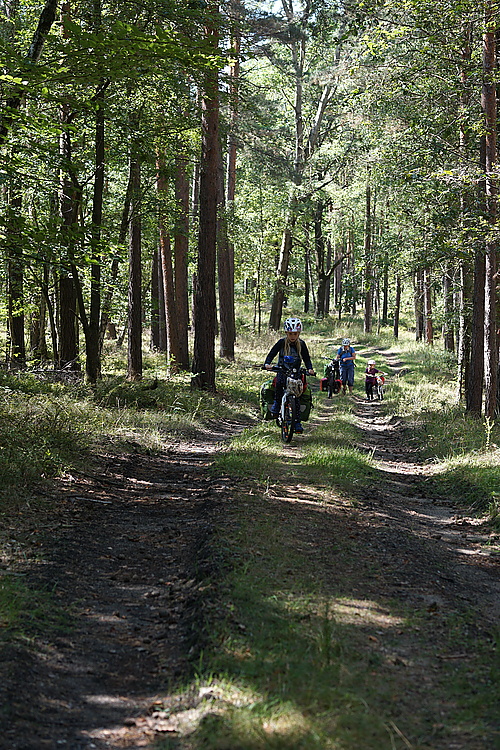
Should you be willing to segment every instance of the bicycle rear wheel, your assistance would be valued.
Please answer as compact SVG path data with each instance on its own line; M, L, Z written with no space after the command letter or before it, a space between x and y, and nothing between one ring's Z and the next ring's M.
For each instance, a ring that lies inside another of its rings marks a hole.
M287 396L285 400L284 409L284 415L281 419L281 438L284 443L290 443L293 437L296 419L296 404L294 396Z
M331 373L328 378L328 398L330 399L333 397L334 393L335 377L333 373Z

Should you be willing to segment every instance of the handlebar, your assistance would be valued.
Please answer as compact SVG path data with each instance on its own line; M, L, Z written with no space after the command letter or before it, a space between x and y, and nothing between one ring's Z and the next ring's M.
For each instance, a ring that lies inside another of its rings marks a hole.
M262 365L261 368L262 370L278 372L291 373L303 374L308 375L311 377L316 377L316 372L314 372L311 375L308 370L304 368L290 368L280 365L272 365L269 369L266 365Z

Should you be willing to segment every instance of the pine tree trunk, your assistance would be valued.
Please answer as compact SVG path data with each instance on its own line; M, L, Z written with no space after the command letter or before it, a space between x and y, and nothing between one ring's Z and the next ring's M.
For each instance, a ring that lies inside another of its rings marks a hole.
M186 171L187 165L187 157L182 154L178 154L176 160L175 193L176 209L176 216L174 240L174 272L175 304L177 319L178 341L178 367L183 370L189 370L189 355L188 338L189 316L188 285L188 260L189 238L189 184Z
M23 254L18 224L18 218L22 204L22 198L19 190L14 189L9 199L9 207L8 234L6 240L8 251L7 278L7 306L9 330L9 365L16 368L21 368L25 366L26 359L25 338L24 291L24 281Z
M159 264L159 254L158 249L155 248L152 259L151 270L151 333L150 346L153 351L160 351L159 332L160 303L159 294L159 277L160 273Z
M192 387L215 391L215 361L216 303L215 280L217 240L217 214L219 147L219 117L218 72L212 69L205 72L205 79L202 104L202 147L200 180L197 278L194 290L194 324L195 328ZM215 53L218 47L218 30L213 20L205 27L207 40ZM208 6L212 19L216 19L218 15L218 3L211 2Z
M462 399L467 393L469 384L470 362L471 332L471 318L470 311L472 308L472 296L471 279L472 273L468 263L463 262L460 267L459 314L458 339L457 350L457 403L460 403Z
M89 383L96 383L101 376L100 318L101 314L101 254L100 250L105 171L105 126L103 100L106 85L101 84L95 96L96 112L95 135L95 170L92 215L92 235L91 242L92 252L89 324L85 332L86 344L86 377ZM93 7L98 7L96 3Z
M387 326L389 317L388 311L389 303L389 263L388 252L384 253L383 270L383 287L382 292L383 296L382 307L382 324Z
M424 321L424 296L423 273L420 269L415 274L414 304L415 314L415 335L416 341L422 341L424 337L424 332L425 328Z
M234 300L234 267L233 250L229 243L225 200L224 181L224 170L221 151L219 148L218 193L217 251L218 271L219 305L220 339L220 356L230 361L234 361L235 325Z
M473 292L472 318L470 336L470 360L465 397L466 397L466 411L477 417L481 416L482 408L484 377L484 331L485 309L485 255L479 248L475 254Z
M281 327L281 321L286 289L292 246L292 234L297 219L296 212L296 199L294 194L290 201L287 224L283 234L281 247L276 275L274 290L269 319L269 328L278 331Z
M449 264L446 264L443 280L443 341L445 351L451 352L455 352L455 342L453 322L453 306L452 283L450 273Z
M431 288L431 273L429 269L424 269L423 274L423 287L424 309L424 319L425 341L428 344L432 345L434 336L433 327L433 314Z
M167 204L168 183L166 178L165 161L164 153L159 152L157 156L157 190L159 202L159 261L162 274L163 290L163 296L165 304L166 331L167 337L167 363L175 373L178 369L179 352L178 341L178 320L174 284L174 277L170 237L168 229Z
M393 332L394 338L397 340L399 337L399 322L400 318L401 296L402 289L401 286L401 280L399 274L396 277L396 284L395 307L394 315Z
M59 285L59 366L68 369L79 370L80 366L78 359L79 352L78 343L77 293L74 277L69 275L72 264L74 238L76 234L80 195L75 184L74 176L67 171L62 177L61 184L60 206L62 222L61 229L61 244L66 250L66 258L62 258ZM72 118L67 104L63 104L60 111L61 123L63 128L60 138L60 153L67 170L71 170L72 160L72 153L71 132L69 128Z
M132 189L131 200L131 216L129 230L129 278L128 301L128 371L127 376L129 380L136 381L142 378L143 371L142 348L142 269L141 246L142 242L141 213L141 167L139 157L133 143L130 158L130 172ZM136 130L135 118L131 118L132 132Z
M364 272L365 280L364 303L364 332L369 333L372 329L373 288L372 253L371 243L372 239L371 218L371 197L370 170L368 170L368 174L365 199L366 203L365 227L364 246Z
M119 257L115 255L112 260L110 278L108 282L108 289L105 295L102 303L99 342L100 352L102 352L102 348L107 327L111 319L111 314L114 285L117 279L120 263ZM132 174L129 168L129 174L122 212L118 240L118 245L121 246L125 244L129 230L131 215Z
M487 217L493 232L496 227L497 207L497 178L495 172L497 165L497 151L496 134L497 124L496 79L496 29L498 25L498 4L492 0L485 0L485 31L483 39L483 72L482 103L485 125L486 147L485 152L486 196ZM496 410L497 384L499 355L496 316L497 312L496 301L497 248L494 239L487 239L485 250L485 377L485 417L494 418Z

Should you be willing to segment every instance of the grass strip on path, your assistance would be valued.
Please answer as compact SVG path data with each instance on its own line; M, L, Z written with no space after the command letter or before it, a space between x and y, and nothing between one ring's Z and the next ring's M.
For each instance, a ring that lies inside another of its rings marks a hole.
M412 606L401 593L404 586L415 587L421 574L423 586L432 573L432 545L407 531L392 531L365 510L359 497L379 479L371 458L355 449L356 430L348 399L321 405L302 438L284 448L274 424L264 423L238 437L218 465L223 472L247 477L246 487L225 510L218 544L226 551L227 571L221 584L222 600L213 626L211 650L199 665L199 679L192 688L197 696L197 725L191 724L174 739L160 742L159 747L187 750L315 750L397 750L406 748L439 750L452 747L476 750L498 746L495 718L498 701L498 661L494 638L486 639L468 607Z

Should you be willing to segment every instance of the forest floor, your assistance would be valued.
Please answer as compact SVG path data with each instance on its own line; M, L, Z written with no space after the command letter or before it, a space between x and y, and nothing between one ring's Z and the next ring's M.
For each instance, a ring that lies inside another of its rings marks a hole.
M4 553L2 567L5 575L22 575L28 588L47 591L54 600L54 612L69 613L69 628L55 621L40 632L34 630L0 644L0 749L5 750L152 748L161 736L181 737L210 705L199 697L179 703L176 690L190 682L193 662L202 650L216 602L219 552L217 528L237 523L241 514L264 512L285 528L291 541L304 550L303 565L328 585L349 593L360 605L348 614L367 635L367 647L377 652L388 669L398 673L400 695L392 715L428 712L432 737L421 747L484 750L500 746L500 722L485 718L484 736L442 733L449 707L432 705L433 688L449 665L474 659L469 640L450 643L449 624L455 612L474 612L469 628L477 639L491 640L498 628L500 613L500 555L497 537L475 517L464 515L454 497L444 501L422 494L422 479L433 471L405 439L399 419L385 415L380 404L354 397L359 430L359 449L372 453L378 469L376 486L351 505L341 501L299 503L289 495L285 504L280 493L254 494L246 480L211 473L214 456L242 425L220 423L209 436L174 446L164 456L146 456L136 453L118 457L101 450L87 470L46 485L1 534ZM417 628L399 630L396 642L386 643L382 607L375 623L373 610L362 602L395 600L428 613L434 638L432 657ZM328 418L331 403L324 399L307 429ZM345 554L338 555L334 540L341 540ZM300 438L296 439L295 458L300 457ZM415 747L403 737L403 747Z

